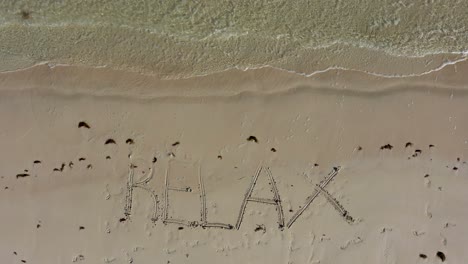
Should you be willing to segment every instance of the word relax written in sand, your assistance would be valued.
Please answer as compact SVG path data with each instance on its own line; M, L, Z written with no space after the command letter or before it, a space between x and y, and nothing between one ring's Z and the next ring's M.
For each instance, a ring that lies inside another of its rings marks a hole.
M193 221L174 218L169 215L169 192L192 192L192 187L177 187L169 185L170 173L170 167L169 165L165 175L165 183L163 195L162 222L166 224L177 224L192 227L212 228L233 229L234 227L238 230L241 226L246 208L249 203L259 203L276 207L279 229L286 227L290 229L299 218L308 208L319 195L323 195L327 200L338 212L343 219L349 223L355 222L354 220L344 208L330 193L325 190L326 186L337 176L341 168L335 166L328 175L318 184L307 198L304 204L292 217L285 225L285 220L279 192L272 174L269 167L259 166L255 173L243 199L235 226L228 224L213 222L208 222L206 203L206 194L202 176L198 168L198 189L200 196L200 205L201 219L198 221ZM159 199L155 192L147 185L153 178L153 169L151 168L147 175L143 180L135 181L134 177L134 167L130 166L129 174L127 184L127 188L125 208L125 218L120 219L123 221L130 219L132 210L134 194L134 189L141 189L147 192L151 196L153 203L152 221L156 222L160 216L158 212ZM253 197L253 193L260 175L266 175L267 175L273 197L269 198Z

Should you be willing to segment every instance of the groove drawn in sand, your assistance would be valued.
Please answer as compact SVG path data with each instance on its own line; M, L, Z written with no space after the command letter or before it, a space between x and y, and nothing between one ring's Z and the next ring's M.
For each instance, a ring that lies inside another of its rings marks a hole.
M336 211L337 210L340 214L340 215L344 217L346 221L350 223L354 222L354 220L349 214L347 210L345 210L343 206L333 197L332 197L330 193L324 189L319 185L316 185L316 187L318 190L318 191L322 193L328 201L328 202L332 204Z
M168 216L169 206L169 201L168 197L169 191L183 192L187 192L192 189L189 186L185 187L176 187L170 186L169 182L170 170L171 167L174 162L172 159L171 161L169 161L168 167L166 171L165 179L164 198L163 219L163 223L171 223L183 225L191 227L195 227L199 225L197 221L190 221L182 219L171 218Z
M206 195L203 179L201 172L201 166L199 166L199 187L200 191L201 207L201 226L204 228L210 228L210 227L226 229L232 229L233 227L232 225L228 224L212 222L208 222L207 219Z
M163 195L162 222L165 224L171 223L191 227L233 229L233 225L214 222L208 222L207 218L206 192L199 162L191 163L193 162L182 161L194 168L195 173L192 175L197 175L200 201L200 220L190 220L175 218L169 216L170 203L169 198L169 192L180 192L189 193L194 192L194 186L183 186L186 185L191 185L186 183L180 187L170 182L170 178L178 180L182 178L186 178L185 172L181 175L174 174L174 162L182 162L175 160L170 160L166 169ZM240 228L244 217L247 205L250 202L260 203L268 205L274 205L278 214L278 224L280 229L284 228L285 222L280 195L274 178L269 167L259 166L256 171L246 192L242 202L235 226L237 230ZM310 205L319 194L322 194L341 216L350 224L355 222L348 212L325 188L334 178L338 173L341 167L334 167L332 171L314 188L314 193L307 198L305 206L299 208L288 223L286 227L290 228L293 224ZM147 191L153 199L154 210L152 219L154 222L158 220L158 197L154 191L150 189L147 185L153 178L153 168L150 168L149 174L141 181L135 183L134 176L134 169L138 168L135 164L130 164L129 174L127 184L127 190L125 208L125 218L121 218L119 222L124 222L130 218L133 202L133 192L134 188L140 188ZM262 172L267 175L269 182L270 190L273 194L273 198L253 197L252 195L257 183L259 177ZM187 206L187 200L182 202L182 207ZM184 166L180 168L188 168ZM145 174L145 170L141 173Z
M354 222L354 220L349 214L347 210L345 210L343 206L324 189L334 178L338 173L341 167L334 167L332 171L328 175L328 176L317 185L312 194L307 199L305 205L296 212L287 224L287 227L290 228L295 222L310 205L315 199L319 194L323 194L327 199L347 222L350 223Z
M158 198L154 191L146 185L152 180L153 176L153 167L151 167L148 173L147 177L146 177L140 181L135 182L134 177L134 166L130 165L128 178L127 185L126 202L125 206L124 211L126 218L130 218L133 204L133 192L135 188L139 188L148 192L152 199L154 208L153 214L151 219L154 223L158 218L157 210L158 206Z
M280 228L284 228L284 217L279 194L276 184L272 176L271 172L269 168L264 168L263 166L259 166L257 170L252 179L252 181L244 197L236 224L236 229L239 229L242 223L242 222L246 208L248 202L254 202L275 205L278 213L278 223ZM271 189L274 195L273 199L262 198L256 197L252 197L252 194L258 179L262 170L265 170L269 178Z
M201 221L191 221L180 219L171 218L168 214L170 206L169 199L168 195L169 191L182 192L192 192L193 190L190 186L186 187L177 187L169 185L169 178L176 176L172 175L171 169L174 165L173 164L178 161L171 160L166 171L164 197L163 220L164 223L171 223L193 227L201 226L203 228L210 228L233 229L232 225L222 223L212 222L208 222L207 218L206 195L203 178L201 172L201 167L199 163L194 164L190 163L197 168L198 180L198 187L200 195L200 209Z

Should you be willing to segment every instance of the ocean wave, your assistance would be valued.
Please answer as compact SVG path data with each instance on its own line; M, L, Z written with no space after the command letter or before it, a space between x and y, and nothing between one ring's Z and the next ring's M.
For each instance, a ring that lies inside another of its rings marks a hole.
M394 48L371 42L365 39L361 41L337 40L322 43L314 46L305 41L299 42L291 38L279 40L275 36L256 35L252 33L219 33L199 38L186 34L166 33L144 28L136 28L126 25L114 25L110 23L93 24L87 23L56 23L46 24L33 22L26 24L18 22L8 22L0 25L0 52L7 54L15 54L16 58L25 57L28 66L44 63L101 67L132 71L152 75L160 75L166 79L188 78L206 75L232 69L255 69L265 67L270 67L303 76L310 76L336 69L354 71L361 71L370 75L388 78L396 78L420 76L442 69L446 66L466 60L468 51L458 51L443 47L439 49L431 49L410 53L407 48ZM2 65L0 71L16 70L19 64L10 65ZM367 56L380 59L371 63L359 60ZM440 61L425 66L437 57L445 57ZM400 63L409 64L407 72L401 69Z

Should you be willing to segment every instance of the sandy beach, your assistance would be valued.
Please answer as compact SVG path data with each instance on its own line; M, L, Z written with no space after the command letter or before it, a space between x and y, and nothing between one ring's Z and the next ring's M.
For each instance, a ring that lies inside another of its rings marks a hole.
M310 1L252 1L208 0L204 1L28 0L0 2L0 263L55 264L71 263L156 264L343 264L467 264L468 230L463 227L468 218L468 36L467 1L314 0Z
M8 263L231 263L462 263L468 256L465 250L468 234L462 226L468 215L464 209L468 202L465 191L467 185L468 115L466 77L459 73L467 64L463 62L423 76L403 78L384 78L358 72L336 70L308 77L267 68L247 71L234 70L217 74L180 80L163 80L156 77L105 69L42 65L19 71L0 74L1 176L0 206L2 213L0 256Z

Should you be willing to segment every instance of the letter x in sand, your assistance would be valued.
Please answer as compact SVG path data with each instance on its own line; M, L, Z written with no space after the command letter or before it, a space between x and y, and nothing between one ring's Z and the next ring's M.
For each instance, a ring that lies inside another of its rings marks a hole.
M334 167L332 171L328 174L326 178L319 183L315 188L313 193L308 197L305 204L301 209L296 212L287 224L287 227L290 228L294 223L302 214L312 203L319 194L323 194L327 200L327 201L331 203L334 207L340 214L348 223L353 223L354 220L339 202L326 191L325 188L334 178L338 173L342 167L338 167Z

